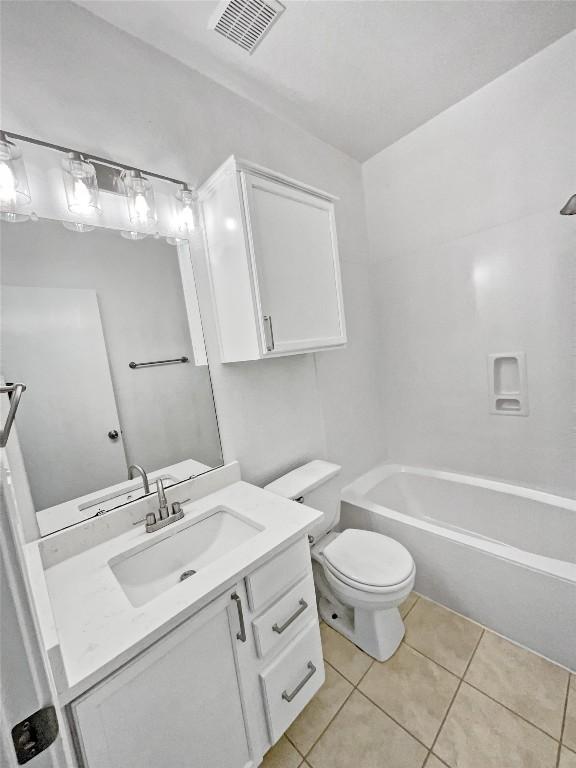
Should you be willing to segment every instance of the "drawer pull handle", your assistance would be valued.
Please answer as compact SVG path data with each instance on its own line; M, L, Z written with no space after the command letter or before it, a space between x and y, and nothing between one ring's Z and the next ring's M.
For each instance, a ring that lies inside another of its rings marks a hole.
M231 598L236 604L238 614L238 618L240 627L240 631L236 635L237 639L242 642L246 642L246 632L241 599L236 592L231 595Z
M310 660L307 665L308 671L306 675L290 694L285 690L283 691L282 695L282 699L290 703L302 689L315 673L317 668L315 666Z
M276 633L281 634L307 609L308 605L304 599L299 599L299 607L282 625L278 625L278 623L276 623L272 626L272 630Z

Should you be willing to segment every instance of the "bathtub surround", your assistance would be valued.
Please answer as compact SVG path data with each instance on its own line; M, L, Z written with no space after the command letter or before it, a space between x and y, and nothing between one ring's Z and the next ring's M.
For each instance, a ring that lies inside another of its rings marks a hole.
M282 120L69 2L2 3L3 69L11 74L3 82L3 123L12 131L31 136L46 136L66 146L80 146L101 156L117 157L128 163L199 184L232 153L337 194L336 214L348 334L348 348L313 355L223 366L218 364L216 332L205 303L202 308L225 459L239 459L246 480L261 483L313 456L326 455L344 466L343 483L373 465L383 454L379 424L380 401L372 357L376 341L376 308L371 295L361 170L358 163L302 130ZM94 39L99 40L97 54L85 55ZM34 56L21 55L23 51L34 51Z
M511 768L557 768L573 768L576 752L572 749L574 729L569 713L576 710L576 675L516 645L456 613L413 593L402 607L407 627L406 638L393 658L383 664L372 660L326 625L321 626L327 681L277 745L266 755L262 768L347 768L355 764L367 768Z
M576 497L576 441L574 437L574 354L576 262L574 258L574 221L557 213L573 190L576 167L576 105L572 79L565 74L576 70L576 35L574 31L374 156L363 165L370 244L382 342L378 356L384 408L384 435L391 460L487 476L565 496ZM513 418L490 413L487 369L490 354L526 353L528 416Z

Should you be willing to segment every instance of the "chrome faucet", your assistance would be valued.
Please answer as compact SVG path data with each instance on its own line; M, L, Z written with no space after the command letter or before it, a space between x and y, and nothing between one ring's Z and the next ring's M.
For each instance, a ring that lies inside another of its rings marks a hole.
M158 478L156 481L158 500L159 504L158 511L158 520L164 520L169 517L168 503L166 497L162 479Z
M131 464L128 469L128 479L132 479L136 473L141 476L143 483L144 492L146 495L150 493L149 483L147 474L143 468L139 465Z
M182 508L182 502L174 501L171 506L171 513L169 509L162 480L160 477L156 481L158 500L158 513L150 512L146 515L146 521L145 529L147 533L151 533L179 520L184 517L184 511Z

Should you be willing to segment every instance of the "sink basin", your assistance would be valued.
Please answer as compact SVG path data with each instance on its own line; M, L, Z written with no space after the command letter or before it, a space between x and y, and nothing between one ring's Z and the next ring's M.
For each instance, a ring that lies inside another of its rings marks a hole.
M132 605L139 606L151 600L217 560L259 533L263 528L228 510L217 509L201 519L182 525L167 528L163 535L149 543L145 542L128 552L113 558L108 564Z
M132 605L139 606L153 599L214 562L259 533L263 528L228 510L218 508L201 519L189 524L169 526L163 535L149 543L145 542L129 552L118 556L109 561L111 569Z

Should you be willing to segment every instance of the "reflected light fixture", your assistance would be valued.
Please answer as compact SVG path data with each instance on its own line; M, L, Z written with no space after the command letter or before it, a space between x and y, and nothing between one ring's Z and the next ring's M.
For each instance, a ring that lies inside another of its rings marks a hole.
M180 209L178 217L178 228L181 233L187 234L191 234L197 230L197 196L195 192L189 188L187 184L182 184L175 194L176 199L180 202Z
M125 171L123 178L129 217L132 227L130 231L123 235L129 239L141 239L147 236L151 227L155 224L156 220L154 193L151 181L143 176L141 172L137 170Z
M171 245L176 247L186 242L186 239L177 237L169 236L165 238L167 244Z
M573 194L569 199L560 211L560 215L576 215L576 194Z
M67 229L74 232L83 233L93 231L95 227L94 225L79 221L62 221L63 226Z
M140 232L133 230L121 230L120 234L124 239L135 241L145 239L149 235L146 233Z
M20 148L10 141L4 132L0 130L0 219L9 222L20 222L28 220L31 215L21 210L23 206L28 206L31 200L26 171Z

